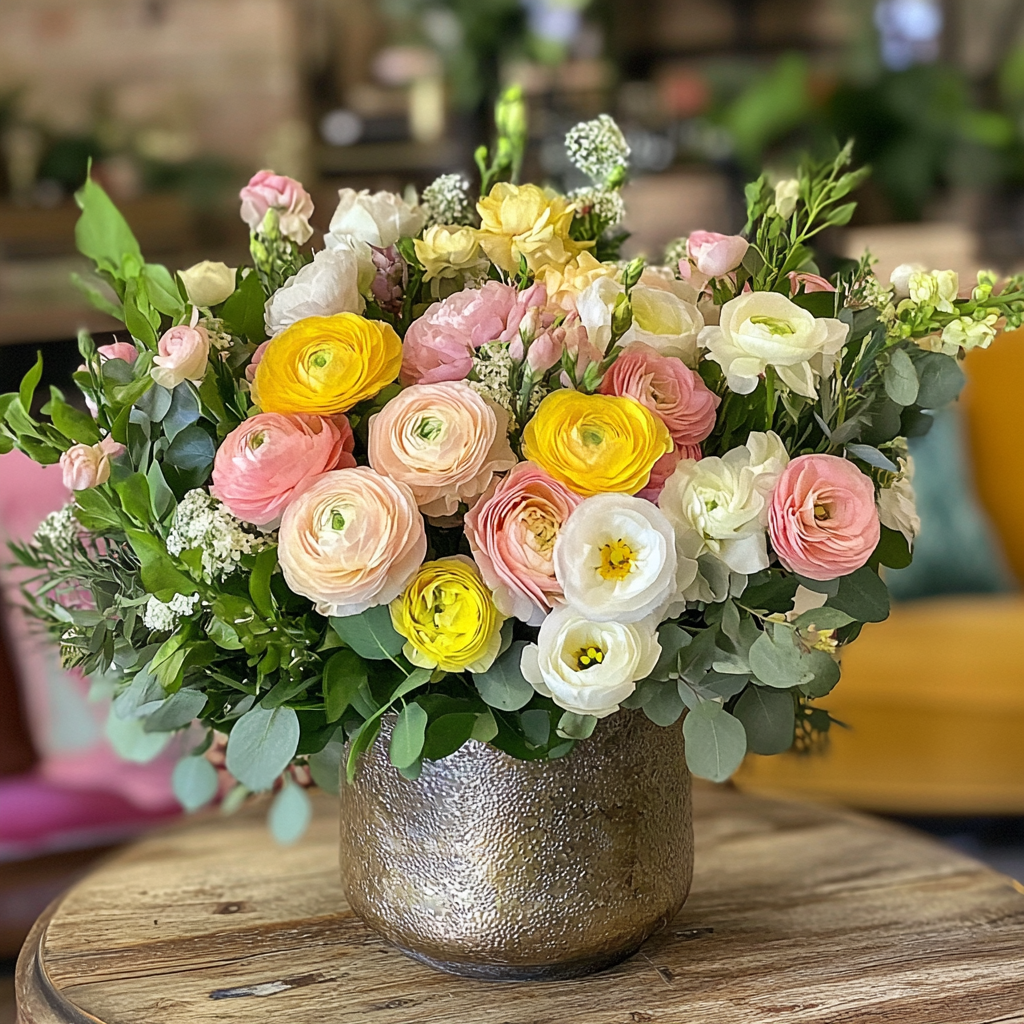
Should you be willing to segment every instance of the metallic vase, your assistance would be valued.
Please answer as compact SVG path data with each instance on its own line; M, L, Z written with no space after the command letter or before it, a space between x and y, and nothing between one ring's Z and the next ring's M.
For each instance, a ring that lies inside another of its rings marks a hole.
M523 762L474 740L443 761L426 762L417 781L404 780L388 762L389 725L362 759L353 784L341 783L341 868L349 904L366 924L407 954L438 969L465 976L497 980L563 979L602 970L634 954L643 941L674 917L686 899L692 878L693 848L690 786L681 729L656 727L639 711L622 711L600 722L590 740L581 741L567 757L550 761Z

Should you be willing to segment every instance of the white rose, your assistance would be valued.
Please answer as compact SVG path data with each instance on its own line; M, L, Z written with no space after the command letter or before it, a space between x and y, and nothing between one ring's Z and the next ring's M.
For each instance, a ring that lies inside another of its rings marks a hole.
M912 457L899 458L900 473L890 486L879 491L877 499L878 512L881 523L889 529L900 531L911 546L920 531L921 521L916 509L916 498L912 482L914 470Z
M921 263L904 263L897 266L892 272L890 279L890 283L893 289L895 299L899 300L908 298L910 294L910 276L920 273L926 272L927 268Z
M211 307L224 301L235 291L236 270L223 263L205 260L177 273L186 289L188 300L195 306Z
M355 254L348 250L333 250L327 249L316 253L313 260L287 281L265 304L265 320L268 334L273 337L295 322L310 316L327 316L342 312L362 313L365 305L359 290L359 266Z
M694 369L698 360L697 338L704 325L704 320L696 305L681 298L672 291L639 283L631 291L633 322L619 343L624 345L634 341L644 342L664 355L677 357Z
M751 434L746 445L732 449L725 456L680 460L666 484L657 502L675 530L678 557L696 559L710 553L733 572L748 575L768 567L765 530L771 493L789 458L779 437L772 432Z
M755 390L759 378L770 364L782 381L795 392L806 397L816 398L817 379L830 373L836 356L843 346L849 327L835 318L816 318L780 293L758 291L740 295L724 304L721 310L719 326L703 328L697 342L708 349L710 358L721 366L731 390L739 394L749 394Z
M654 628L651 623L592 622L568 607L560 607L551 612L540 627L537 644L525 646L521 658L521 671L537 692L552 699L560 707L573 713L603 718L617 711L620 703L633 693L637 681L648 677L662 652Z
M553 557L555 574L567 602L577 611L593 621L635 622L662 612L675 594L677 561L673 528L662 512L649 501L621 494L601 494L586 499L573 511L561 528L555 542Z
M372 194L367 190L357 191L346 188L339 190L339 202L331 221L325 243L331 248L333 241L347 236L376 247L385 248L394 244L402 237L412 237L418 234L423 227L426 219L426 213L421 206L408 204L396 193L381 191Z
M798 179L790 178L778 182L775 187L775 208L781 218L787 219L793 214L800 192L800 185Z

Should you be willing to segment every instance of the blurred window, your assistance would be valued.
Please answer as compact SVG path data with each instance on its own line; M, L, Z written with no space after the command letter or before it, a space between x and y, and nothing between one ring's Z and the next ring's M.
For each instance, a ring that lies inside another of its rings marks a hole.
M934 62L938 58L943 19L941 7L937 0L881 0L875 7L875 22L880 34L881 56L886 66L893 70L903 70L915 64Z

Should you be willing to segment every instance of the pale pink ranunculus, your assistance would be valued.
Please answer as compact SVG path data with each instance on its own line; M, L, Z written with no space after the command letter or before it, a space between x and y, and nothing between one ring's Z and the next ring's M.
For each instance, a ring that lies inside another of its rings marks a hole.
M795 297L801 290L806 294L818 292L835 292L835 287L826 279L816 274L793 271L787 275L790 282L790 298Z
M190 326L182 324L171 328L160 337L158 344L158 355L153 358L154 367L149 372L156 383L171 390L186 379L196 383L201 382L206 372L210 347L210 337L203 326Z
M252 356L250 361L245 370L245 378L250 384L254 381L257 367L262 360L265 353L270 343L271 339L263 342L257 347Z
M515 617L532 625L539 625L550 610L562 602L562 589L555 575L553 560L554 543L562 524L583 499L532 463L519 463L505 478L493 484L485 496L465 515L465 531L477 565L486 584L492 590L496 607L505 615Z
M389 602L399 595L421 564L427 549L425 527L410 489L400 482L383 476L368 467L358 466L330 471L318 477L296 495L284 511L278 539L278 555L284 578L292 591L313 601L319 613L326 616L349 616Z
M261 527L276 527L289 501L313 478L331 470L355 466L353 434L347 418L340 416L330 419L318 416L262 413L248 419L227 435L217 451L213 467L211 493L222 501L234 517Z
M414 385L402 391L369 420L368 458L373 469L410 487L423 514L434 517L453 516L461 502L472 504L489 486L494 475L511 469L517 462L507 437L508 412L483 398L464 381L443 381L431 384Z
M131 365L138 359L138 351L135 345L129 342L115 342L97 347L97 354L101 363L111 359L120 359Z
M314 210L312 198L301 183L290 177L276 174L269 170L261 170L255 174L240 192L241 206L240 215L252 231L258 231L269 209L278 210L281 234L300 245L305 243L312 235L312 228L308 221Z
M110 476L110 460L124 452L125 447L108 436L95 445L76 444L62 454L60 460L64 486L70 490L77 491L89 489L106 483Z
M544 285L536 284L521 292L512 286L490 280L480 288L460 291L430 306L423 315L411 324L404 339L401 378L403 384L428 384L444 381L464 380L471 370L474 351L482 345L494 341L511 341L517 336L524 317L531 308L544 306L547 297Z
M600 385L601 394L635 398L664 421L677 448L695 445L706 439L714 428L720 398L710 391L700 376L676 357L663 355L646 343L634 342L626 346L606 373Z
M865 564L878 544L880 529L873 482L850 461L827 454L810 454L794 458L783 471L774 489L769 509L769 534L773 548L786 567L810 579L829 580L849 574Z
M687 238L687 254L698 272L710 278L722 277L740 266L749 246L749 242L740 235L725 235L717 232L701 231L694 231Z

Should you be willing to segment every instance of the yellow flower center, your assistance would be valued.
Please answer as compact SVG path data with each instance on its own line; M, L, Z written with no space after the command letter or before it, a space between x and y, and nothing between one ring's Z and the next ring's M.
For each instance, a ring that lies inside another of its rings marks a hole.
M825 505L819 504L814 504L814 519L819 522L827 520L830 518L830 511Z
M601 550L601 565L598 570L599 575L606 580L621 580L627 577L632 570L637 555L621 538L604 545Z
M545 554L551 550L557 536L557 526L550 516L535 508L528 508L524 513L522 518L527 532L527 541L533 549L539 553Z
M592 667L603 662L605 656L605 652L599 645L593 644L578 649L573 656L576 663L577 670L582 671Z

